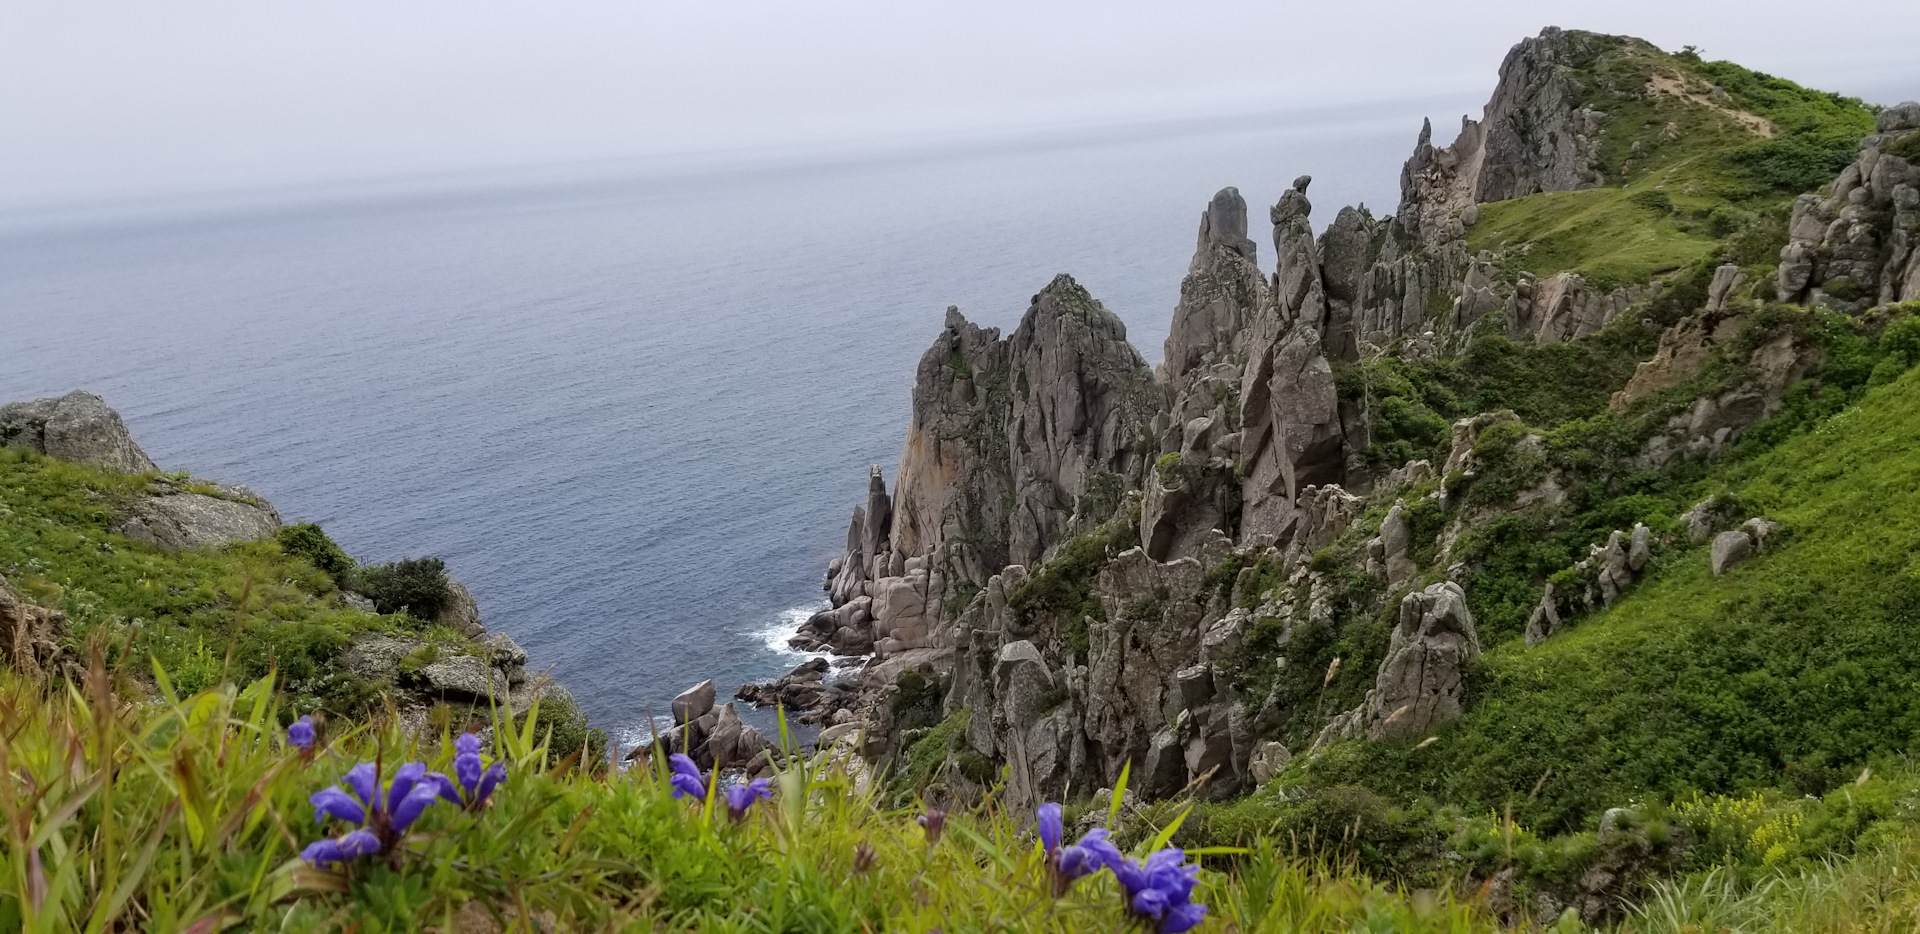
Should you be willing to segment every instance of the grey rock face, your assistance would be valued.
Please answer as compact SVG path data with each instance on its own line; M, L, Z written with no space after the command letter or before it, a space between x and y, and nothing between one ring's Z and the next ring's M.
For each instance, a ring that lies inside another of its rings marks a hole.
M1227 188L1217 194L1202 217L1199 241L1174 312L1158 376L1173 399L1158 452L1187 450L1184 427L1204 417L1215 432L1205 453L1212 453L1237 426L1237 410L1230 397L1237 394L1246 359L1249 321L1268 303L1268 284L1258 268L1252 241L1246 239L1246 203L1235 189Z
M915 382L913 416L894 497L890 548L902 558L931 555L950 539L967 545L938 555L937 568L952 579L982 581L1007 565L1034 563L1075 517L1082 500L1106 478L1137 482L1142 463L1135 445L1166 398L1138 353L1127 343L1124 324L1068 276L1058 276L1036 296L1017 329L1004 341L950 310L947 329L922 359Z
M1346 458L1338 400L1330 362L1321 351L1319 333L1310 326L1298 325L1256 355L1247 373L1242 396L1243 447L1246 478L1243 484L1243 534L1289 535L1298 514L1299 495L1305 487L1340 484L1344 478Z
M1404 501L1397 501L1382 522L1379 538L1383 568L1390 590L1397 590L1411 582L1418 573L1418 568L1409 555L1411 529Z
M156 470L155 465L134 441L118 414L99 397L83 391L76 391L63 396L10 404L0 408L0 444L34 451L59 459L91 464L124 473L137 474Z
M736 693L736 697L760 707L781 706L790 711L806 711L818 706L827 696L826 678L831 666L826 659L816 658L800 664L786 674L772 681L743 685Z
M1464 665L1482 651L1463 589L1449 580L1408 595L1402 600L1399 623L1392 635L1388 651L1366 703L1366 734L1371 739L1397 741L1422 736L1461 714L1465 695Z
M1508 301L1507 314L1509 334L1517 339L1539 344L1562 343L1597 332L1644 296L1641 289L1627 286L1604 294L1591 288L1583 277L1571 272L1561 272L1537 282L1529 276L1523 276Z
M1717 577L1746 560L1754 551L1754 539L1744 530L1730 530L1719 534L1714 537L1711 550L1711 572Z
M1254 785L1263 785L1281 772L1290 760L1290 754L1285 746L1278 742L1268 741L1260 744L1252 755L1249 766Z
M113 529L131 539L171 551L219 547L236 542L267 540L274 537L282 525L279 515L271 506L242 488L203 484L195 488L215 490L219 496L189 490L165 481L155 481L156 495L135 502Z
M510 684L505 674L494 669L483 657L458 655L440 659L419 669L418 675L429 691L445 697L476 701L492 700L506 702L511 696Z
M693 721L705 716L713 709L716 693L714 682L708 679L684 691L671 702L670 708L675 723L682 724Z
M1789 223L1789 242L1782 250L1777 282L1780 299L1856 311L1873 305L1920 299L1920 189L1920 167L1880 149L1915 131L1907 125L1920 105L1910 102L1882 111L1877 131L1863 140L1860 158L1841 172L1826 195L1803 195L1795 201Z
M1529 646L1536 645L1553 635L1576 615L1610 606L1637 584L1651 559L1653 543L1651 529L1637 522L1629 532L1612 531L1603 544L1592 546L1588 557L1571 567L1570 587L1560 588L1549 582L1544 589L1541 601L1530 616L1524 637Z
M448 581L449 591L448 599L435 620L437 624L446 626L471 638L485 636L486 630L481 618L477 602L469 591L458 581L449 577Z

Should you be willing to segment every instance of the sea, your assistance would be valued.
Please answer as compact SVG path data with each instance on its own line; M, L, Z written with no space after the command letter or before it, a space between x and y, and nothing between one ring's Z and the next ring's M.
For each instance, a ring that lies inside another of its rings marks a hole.
M569 688L592 722L630 745L686 686L714 677L723 695L804 661L784 644L797 625L825 604L821 586L873 464L892 472L903 444L915 367L951 306L1008 334L1042 285L1069 272L1125 321L1134 346L1156 363L1207 200L1222 186L1237 186L1249 201L1262 266L1273 263L1266 209L1296 176L1309 175L1318 226L1352 203L1389 214L1423 115L1444 126L1472 103L1464 99L1018 132L846 148L611 161L0 215L0 402L88 389L107 398L160 466L254 488L291 521L315 521L362 562L437 555L477 597L487 627L508 633Z

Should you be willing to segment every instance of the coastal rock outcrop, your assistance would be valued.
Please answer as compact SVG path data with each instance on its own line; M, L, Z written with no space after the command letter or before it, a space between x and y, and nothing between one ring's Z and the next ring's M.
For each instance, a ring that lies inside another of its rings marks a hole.
M133 503L113 530L134 540L171 551L221 547L231 543L272 539L281 527L281 518L271 505L244 487L230 487L197 480L181 482L159 477L152 482L150 495Z
M26 449L59 459L89 464L124 473L135 474L155 471L154 463L132 438L120 416L98 396L81 390L62 396L8 404L0 408L0 445Z

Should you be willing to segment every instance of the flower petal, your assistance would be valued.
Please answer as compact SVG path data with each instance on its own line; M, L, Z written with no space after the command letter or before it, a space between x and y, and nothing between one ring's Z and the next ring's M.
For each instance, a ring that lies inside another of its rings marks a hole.
M440 799L439 790L434 784L420 783L412 787L411 791L393 807L391 812L392 826L396 831L404 831L421 815L427 806Z
M338 842L341 853L348 858L380 852L381 847L379 838L370 831L361 828L340 838Z
M473 796L484 770L483 761L478 753L463 752L456 756L453 763L455 776L469 797Z
M1094 857L1090 851L1080 845L1067 845L1060 850L1057 859L1057 871L1068 880L1077 879L1094 871L1099 867L1092 865Z
M429 772L421 778L423 782L432 783L437 789L440 797L458 806L464 806L464 802L460 795L459 790L452 780L442 773L436 772Z
M1169 905L1167 895L1159 889L1148 887L1133 894L1130 903L1132 910L1149 918L1160 919L1166 912Z
M692 759L684 754L676 753L669 756L670 770L675 774L685 775L695 780L704 782L701 771Z
M1124 855L1108 838L1109 832L1104 828L1094 828L1084 835L1077 845L1090 853L1090 871L1096 871L1101 868L1110 867L1126 862Z
M481 751L481 741L475 734L468 732L463 734L455 740L456 753L476 755Z
M1062 809L1059 804L1049 802L1040 805L1037 812L1038 824L1038 832L1046 852L1050 854L1058 849L1062 838L1063 826Z
M697 778L676 771L670 778L674 798L689 797L704 801L706 794L706 784Z
M310 716L302 716L288 727L287 733L290 744L303 750L310 749L315 741L315 733Z
M356 800L338 787L329 787L316 792L310 798L310 803L314 806L316 823L322 823L328 815L352 824L359 825L366 823L366 813L360 802Z
M343 782L350 787L363 803L369 806L375 806L378 787L376 765L363 762L352 768L343 778Z
M426 764L419 762L404 764L397 769L389 785L384 806L389 813L396 812L400 804L413 790L426 771Z
M337 841L332 839L321 839L309 844L300 855L302 859L315 866L324 869L347 858Z
M1195 903L1186 903L1170 907L1160 922L1159 929L1160 934L1181 934L1199 925L1207 913L1206 906Z
M495 762L486 771L482 776L475 794L472 804L476 806L486 801L497 785L503 782L506 776L505 763Z

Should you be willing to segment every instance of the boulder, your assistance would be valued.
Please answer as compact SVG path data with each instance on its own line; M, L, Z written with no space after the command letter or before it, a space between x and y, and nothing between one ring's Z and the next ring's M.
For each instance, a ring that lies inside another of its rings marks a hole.
M477 603L472 594L458 581L448 576L448 599L433 622L445 626L471 638L477 638L486 634Z
M480 701L492 700L505 703L511 700L510 686L506 677L492 668L487 659L469 655L458 655L442 658L420 668L417 675L426 690L447 698Z
M483 644L487 650L489 663L493 667L505 673L510 683L517 686L526 680L525 667L529 659L528 653L518 643L505 633L496 633L484 640Z
M1731 530L1717 534L1713 540L1711 550L1711 570L1713 575L1717 577L1746 560L1754 552L1754 539L1744 530Z
M428 646L425 642L395 638L377 634L363 634L354 637L342 654L341 660L348 670L360 678L370 681L393 681L398 679L400 662Z
M707 714L713 709L717 690L712 679L707 679L681 693L672 700L670 707L673 719L676 724L683 724L699 719Z
M1466 663L1482 651L1464 590L1455 582L1445 581L1407 595L1401 603L1399 623L1392 633L1389 648L1367 700L1367 734L1371 739L1396 741L1423 736L1461 714L1465 697L1464 670Z
M135 501L112 529L138 542L173 551L215 548L238 542L273 539L281 527L281 518L272 506L243 488L197 482L187 485L157 480L154 487L157 494Z
M1290 760L1290 753L1283 744L1273 741L1267 741L1259 744L1254 751L1249 763L1250 774L1255 785L1264 785L1283 770Z
M1418 567L1409 555L1411 528L1405 501L1396 501L1382 522L1379 539L1385 575L1390 590L1397 590L1412 582L1418 574Z
M80 390L55 398L46 398L0 406L0 445L25 449L63 460L85 463L124 473L135 474L155 471L155 465L134 441L118 414L98 396Z

